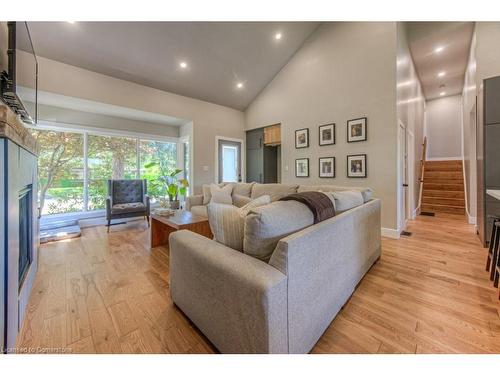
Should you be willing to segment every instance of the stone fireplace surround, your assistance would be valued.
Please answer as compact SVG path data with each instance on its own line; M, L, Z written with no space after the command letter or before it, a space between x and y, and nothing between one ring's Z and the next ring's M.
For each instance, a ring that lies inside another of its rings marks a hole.
M7 106L0 104L0 258L0 350L4 353L15 346L17 336L23 322L26 307L30 296L38 265L38 218L36 198L37 186L37 159L38 149L35 140L12 111ZM20 264L20 248L28 252ZM25 271L23 275L18 274L23 270Z

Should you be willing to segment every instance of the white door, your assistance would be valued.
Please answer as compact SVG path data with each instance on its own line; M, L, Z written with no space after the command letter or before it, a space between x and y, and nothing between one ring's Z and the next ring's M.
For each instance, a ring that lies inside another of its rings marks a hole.
M398 224L400 232L406 230L408 207L407 209L408 199L408 170L407 165L408 161L407 148L407 139L405 126L400 121L398 131L398 165L399 163L398 173Z
M241 182L241 142L230 141L226 140L219 140L218 155L218 182Z

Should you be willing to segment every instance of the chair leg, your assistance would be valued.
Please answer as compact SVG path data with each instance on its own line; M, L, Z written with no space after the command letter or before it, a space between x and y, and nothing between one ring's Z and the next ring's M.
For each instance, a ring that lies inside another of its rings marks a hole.
M492 255L493 255L494 244L496 235L496 225L495 225L497 220L495 219L493 222L492 231L489 245L487 258L486 267L486 271L490 271Z
M109 233L110 228L110 224L111 220L108 220L107 229L107 233Z
M496 267L498 259L497 260L499 253L499 248L500 232L498 228L498 224L500 224L500 221L497 221L494 225L495 229L496 227L495 234L493 252L491 259L491 263L490 280L494 281L495 272L496 274Z
M146 215L147 223L148 223L148 227L150 227L150 220L148 215Z

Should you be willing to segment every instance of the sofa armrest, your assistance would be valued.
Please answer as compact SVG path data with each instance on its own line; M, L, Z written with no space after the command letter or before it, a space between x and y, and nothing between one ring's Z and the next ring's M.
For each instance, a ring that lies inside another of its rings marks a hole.
M192 206L196 206L203 205L203 195L201 194L199 195L194 195L186 197L186 210L190 211Z
M193 232L182 230L171 234L169 239L170 251L170 290L173 301L196 325L222 353L284 353L288 352L287 323L286 276L272 266Z
M280 240L270 260L269 264L275 267L288 276L288 315L289 349L291 353L305 353L310 350L354 291L356 286L368 270L381 255L381 239L380 200L376 199L290 235Z

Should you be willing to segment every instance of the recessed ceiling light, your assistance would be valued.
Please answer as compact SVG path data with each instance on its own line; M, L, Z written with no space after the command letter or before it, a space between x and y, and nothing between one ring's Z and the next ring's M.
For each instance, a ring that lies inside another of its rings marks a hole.
M435 53L439 53L443 51L444 49L444 47L443 46L439 46L435 48L434 51Z
M236 85L236 86L238 89L242 89L244 85L243 84L242 82L238 82Z
M67 21L67 23L73 24L76 22L74 21Z
M443 71L438 73L438 77L442 77L446 75L446 72Z
M185 61L181 61L179 64L179 66L183 69L187 68L188 65L187 64Z
M276 40L280 40L282 37L282 33L279 33L279 32L275 34L275 38Z
M442 96L446 95L446 91L445 93L444 91L439 94L441 96Z

